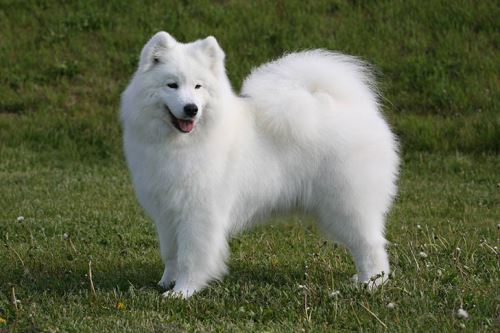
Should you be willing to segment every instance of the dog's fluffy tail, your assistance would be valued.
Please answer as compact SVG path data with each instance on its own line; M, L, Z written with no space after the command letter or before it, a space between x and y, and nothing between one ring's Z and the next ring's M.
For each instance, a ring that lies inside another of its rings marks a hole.
M350 113L361 112L378 113L377 94L375 90L371 73L367 65L356 58L324 50L312 50L289 54L279 59L261 66L253 70L243 84L242 95L248 97L251 104L255 106L255 110L264 121L275 129L298 128L294 126L288 126L287 121L309 118L311 112L324 112L319 115L319 119L326 116L325 112L345 111Z

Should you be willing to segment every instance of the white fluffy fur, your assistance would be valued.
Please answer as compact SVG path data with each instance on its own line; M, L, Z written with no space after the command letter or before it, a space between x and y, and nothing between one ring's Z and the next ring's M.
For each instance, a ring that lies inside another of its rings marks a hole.
M122 96L121 111L124 133L124 148L138 200L155 223L165 268L160 284L166 287L175 282L174 288L164 294L188 297L205 287L210 280L221 278L227 271L225 262L228 257L228 238L233 234L265 218L270 214L298 208L314 216L327 238L344 244L353 255L360 280L364 281L381 272L389 273L389 265L385 247L384 220L396 191L398 156L395 138L381 115L366 66L354 58L322 50L293 53L255 69L244 83L241 96L234 95L224 69L224 53L213 36L183 45L165 32L158 32L144 47L137 72ZM184 134L173 126L167 110L178 118L184 118L183 105L194 102L198 107L194 130ZM178 83L178 89L168 88L167 83Z

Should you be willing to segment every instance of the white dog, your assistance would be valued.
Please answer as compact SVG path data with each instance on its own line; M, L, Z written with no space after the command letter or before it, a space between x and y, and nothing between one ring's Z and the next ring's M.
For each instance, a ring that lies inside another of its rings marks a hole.
M366 66L355 58L322 50L293 53L255 69L244 82L241 95L235 95L225 72L224 53L213 36L184 45L165 32L159 32L150 39L142 50L138 69L122 97L121 112L124 134L124 149L139 202L154 221L159 238L161 255L165 268L160 284L166 288L174 283L174 288L163 295L187 297L207 286L209 281L220 278L227 272L228 239L231 235L275 213L298 208L314 216L326 237L347 246L354 258L360 280L367 281L373 276L390 270L385 247L384 220L396 191L396 181L399 162L395 138L380 113L377 100Z

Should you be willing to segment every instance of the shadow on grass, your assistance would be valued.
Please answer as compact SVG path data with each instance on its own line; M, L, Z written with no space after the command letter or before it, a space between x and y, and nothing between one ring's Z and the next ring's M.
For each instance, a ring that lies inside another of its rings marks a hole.
M231 263L229 273L225 280L226 282L235 283L245 283L264 286L266 285L270 285L274 287L296 285L302 281L304 276L304 269L301 267L291 267L279 263L274 265L267 263L244 263L238 262L236 263Z
M27 263L24 267L20 267L0 273L0 290L7 292L14 286L18 292L28 295L34 293L48 293L62 296L74 293L78 294L91 291L88 262L76 260L69 262L56 262L34 265ZM291 267L289 263L282 263L272 264L264 262L233 262L229 264L229 273L222 282L210 284L216 289L232 290L243 286L265 290L269 288L276 289L294 289L305 281L305 272L303 267L299 265ZM101 261L92 265L92 282L97 292L116 291L127 291L132 285L135 289L163 291L157 284L163 271L162 262L138 260L123 260L119 262ZM313 271L313 279L343 281L349 278L346 272L330 272L327 277L315 276Z
M90 290L89 264L75 261L70 263L65 262L49 263L45 265L31 265L27 264L23 267L13 269L0 274L0 289L5 292L13 286L18 290L23 292L50 293L62 296L71 293L78 293ZM118 264L114 262L102 262L92 265L92 280L94 287L97 291L128 290L131 285L135 288L161 289L155 284L160 277L163 269L160 263L139 260L133 261L128 260Z

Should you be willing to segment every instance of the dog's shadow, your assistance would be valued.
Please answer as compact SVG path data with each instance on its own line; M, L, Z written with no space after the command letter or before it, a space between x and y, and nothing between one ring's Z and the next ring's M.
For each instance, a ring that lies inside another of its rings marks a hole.
M93 263L90 267L88 262L74 262L70 263L64 262L51 263L46 265L31 265L27 262L24 267L20 267L0 274L0 280L5 283L2 290L15 286L18 291L28 293L48 293L62 296L71 293L78 293L84 290L91 290L91 284L96 291L126 291L132 286L136 288L158 288L156 283L162 272L162 265L157 262L137 260L126 260L118 265L114 262L107 262Z
M246 263L236 262L234 263L230 263L230 272L225 280L229 283L250 284L260 286L266 286L266 285L275 287L295 285L304 279L304 269L301 267L288 267L284 264L276 264L272 265L267 263Z
M2 287L3 290L15 285L17 290L27 293L47 293L62 296L83 291L90 291L92 284L96 291L113 291L126 292L131 286L136 289L144 290L163 291L157 284L163 271L163 266L160 261L152 260L147 261L138 259L134 260L129 259L122 262L118 265L114 262L108 262L102 261L89 267L88 263L78 263L58 265L53 263L46 266L41 265L27 266L3 273L1 279L7 282L7 286ZM222 282L210 284L213 289L232 289L244 286L266 290L270 288L295 288L304 281L304 268L300 266L292 267L285 264L275 264L233 261L229 263L230 272ZM333 275L343 275L338 272Z

